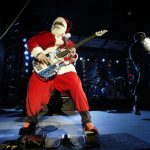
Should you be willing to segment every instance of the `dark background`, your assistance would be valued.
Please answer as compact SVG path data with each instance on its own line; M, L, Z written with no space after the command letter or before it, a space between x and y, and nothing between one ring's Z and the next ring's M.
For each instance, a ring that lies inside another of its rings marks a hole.
M84 36L90 35L92 33L98 30L104 29L108 29L109 31L107 38L111 40L123 40L127 41L131 39L132 34L136 31L142 31L149 32L149 8L148 1L144 0L143 1L121 0L123 1L117 0L92 0L87 1L83 0L82 1L76 0L77 1L69 0L65 0L61 1L59 0L55 1L45 0L15 0L11 1L5 0L1 6L1 22L0 20L1 28L1 34L9 27L16 17L19 18L15 21L20 23L22 31L35 32L45 29L51 28L51 24L54 19L58 16L64 16L72 21L73 25L72 32L73 35Z

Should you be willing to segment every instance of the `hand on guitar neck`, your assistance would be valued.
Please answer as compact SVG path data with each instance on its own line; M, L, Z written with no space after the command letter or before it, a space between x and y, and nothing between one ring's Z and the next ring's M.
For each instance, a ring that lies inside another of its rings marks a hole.
M69 49L69 51L68 55L70 58L74 57L74 56L76 53L76 48L73 47Z

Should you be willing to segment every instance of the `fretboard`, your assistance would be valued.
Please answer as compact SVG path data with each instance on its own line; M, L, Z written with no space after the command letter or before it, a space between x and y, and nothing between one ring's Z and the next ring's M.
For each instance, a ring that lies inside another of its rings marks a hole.
M96 37L96 35L94 34L92 35L87 38L86 38L83 40L73 45L71 48L74 47L76 48L86 43ZM69 53L69 49L66 49L66 50L57 54L57 57L60 58L65 56Z

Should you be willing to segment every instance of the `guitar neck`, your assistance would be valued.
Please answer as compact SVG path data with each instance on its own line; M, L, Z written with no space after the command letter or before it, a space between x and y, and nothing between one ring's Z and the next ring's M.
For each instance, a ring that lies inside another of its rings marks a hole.
M86 43L96 37L96 35L94 34L92 35L87 38L86 38L83 40L73 45L72 47L76 48ZM70 51L71 50L67 49L66 50L57 54L57 57L60 58L66 56Z
M87 38L86 38L83 40L75 44L76 45L72 46L76 48L86 43L96 37L96 35L94 34L92 35Z

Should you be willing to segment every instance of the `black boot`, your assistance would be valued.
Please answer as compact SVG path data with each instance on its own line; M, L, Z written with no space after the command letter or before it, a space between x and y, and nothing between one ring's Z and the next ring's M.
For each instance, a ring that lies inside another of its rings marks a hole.
M140 108L140 97L139 96L135 96L135 115L141 115Z
M83 111L79 112L81 117L82 127L83 127L89 122L91 122L91 115L90 115L89 111Z
M27 135L34 134L36 129L36 121L34 117L27 117L26 122L25 120L24 125L21 129L20 127L19 134L20 135Z
M139 106L135 105L135 115L141 115L141 114Z
M84 111L80 112L80 114L82 119L81 122L82 120L82 125L83 131L86 131L84 132L89 131L90 131L94 133L94 134L98 134L98 130L97 129L93 124L91 120L91 116L89 112L90 111Z

